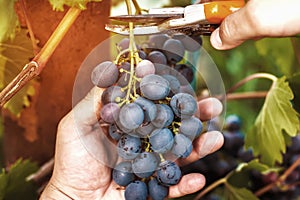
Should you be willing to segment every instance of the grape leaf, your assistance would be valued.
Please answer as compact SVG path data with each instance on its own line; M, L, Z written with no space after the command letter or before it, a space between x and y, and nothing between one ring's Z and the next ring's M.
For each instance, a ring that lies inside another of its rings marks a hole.
M86 4L89 2L99 2L103 0L49 0L49 1L52 6L53 10L60 11L64 11L64 5L71 7L76 7L81 9L82 10L86 9Z
M227 180L230 184L236 187L247 187L249 182L251 179L252 173L250 173L254 170L259 172L263 174L266 174L270 172L278 172L282 169L277 167L271 168L268 166L262 163L260 163L258 159L253 159L255 160L252 160L248 163L241 163L237 166L235 170L230 173L230 175Z
M17 32L15 38L11 41L9 40L0 44L0 89L7 85L22 69L26 63L28 63L33 56L33 51L32 44L30 39L27 35L27 30L23 29ZM24 107L29 106L30 102L28 96L33 96L35 92L34 88L33 88L32 84L27 84L3 107L7 109L12 113L17 116L19 116Z
M298 112L299 114L300 110L300 89L299 91L300 85L300 73L297 73L295 74L291 77L290 77L287 79L290 84L290 86L294 93L294 98L292 102L294 107Z
M274 166L276 162L282 163L282 154L286 151L285 134L290 137L295 136L299 127L299 120L296 111L292 107L291 100L294 98L293 93L287 82L285 76L276 81L274 85L270 90L267 95L263 106L257 118L253 127L250 132L246 134L245 142L245 146L248 148L252 147L253 151L256 156L260 155L261 162L270 166Z
M12 165L7 173L3 170L1 175L0 173L0 199L12 200L17 199L37 199L37 192L36 194L37 186L32 182L30 182L26 181L26 177L38 170L38 166L34 163L30 162L29 160L25 160L19 159Z
M226 183L225 186L226 186L225 195L225 199L228 200L258 200L258 198L249 190L245 188L237 188L233 186L228 183Z
M265 58L268 62L269 64L274 66L280 68L281 72L287 75L291 75L298 66L296 66L296 59L293 47L290 38L285 37L287 38L268 38L260 40L254 43L259 54Z
M9 39L13 39L15 35L15 31L19 26L19 22L16 14L14 9L14 5L16 1L17 0L0 0L0 43L5 41Z

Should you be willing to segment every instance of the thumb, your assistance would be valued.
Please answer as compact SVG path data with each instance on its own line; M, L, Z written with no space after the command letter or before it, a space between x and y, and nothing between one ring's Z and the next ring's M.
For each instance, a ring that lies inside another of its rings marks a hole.
M215 30L212 34L210 38L211 43L213 47L219 50L222 50L231 49L238 46L248 39L253 38L251 37L255 36L250 34L253 33L253 26L251 25L253 20L249 16L249 14L247 14L246 6L233 13L225 18L221 24L220 27Z

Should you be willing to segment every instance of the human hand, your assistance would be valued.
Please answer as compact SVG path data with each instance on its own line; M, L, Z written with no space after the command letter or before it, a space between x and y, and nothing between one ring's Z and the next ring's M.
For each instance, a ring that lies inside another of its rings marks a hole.
M124 190L117 189L119 186L111 179L111 169L109 165L116 162L117 157L114 157L112 153L117 148L113 145L109 145L105 135L98 123L99 119L98 113L101 108L101 99L102 89L94 87L86 97L74 107L72 111L65 116L61 121L58 127L56 144L55 163L52 177L41 197L42 200L47 199L124 199ZM218 150L223 144L224 140L222 134L217 131L212 131L201 134L199 138L194 141L194 150L188 158L178 160L178 164L187 164ZM183 176L180 182L176 185L169 188L169 198L178 197L198 191L205 185L205 179L203 175L196 173L192 173ZM221 113L222 109L222 104L216 99L212 98L208 98L198 102L198 106L201 113L200 118L204 121L215 117ZM87 150L95 147L92 154ZM89 145L88 149L86 144Z
M300 17L299 13L300 1L298 0L249 0L247 4L242 8L225 18L219 28L213 32L210 39L213 47L220 50L230 49L236 47L245 41L251 39L259 39L265 37L279 37L292 36L300 33Z

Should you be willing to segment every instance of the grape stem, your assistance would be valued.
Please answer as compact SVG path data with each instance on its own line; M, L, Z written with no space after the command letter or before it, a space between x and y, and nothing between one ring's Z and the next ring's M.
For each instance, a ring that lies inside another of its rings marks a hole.
M207 187L193 199L198 200L200 199L205 195L217 187L222 184L225 184L227 181L227 176L225 177L220 179L216 181Z
M262 195L270 190L274 187L279 187L284 185L284 182L289 175L300 165L300 156L286 171L273 182L267 185L255 192L255 195L258 197Z
M227 94L230 93L234 92L236 90L240 87L247 83L248 82L254 79L260 78L264 78L269 79L273 81L273 83L271 87L273 87L275 82L276 82L278 78L275 76L271 74L267 73L255 73L243 79L230 88L227 92Z

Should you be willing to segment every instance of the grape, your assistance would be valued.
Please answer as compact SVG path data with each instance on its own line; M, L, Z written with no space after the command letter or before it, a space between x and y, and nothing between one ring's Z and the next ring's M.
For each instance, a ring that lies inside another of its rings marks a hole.
M183 58L185 51L183 44L178 40L174 39L167 39L163 46L164 53L166 56L168 61L173 63L177 63L178 62Z
M109 134L111 137L112 138L117 141L120 139L124 132L119 129L115 123L111 124L110 123L109 130Z
M141 50L137 52L139 53L138 54L141 59L143 59L143 60L147 58L147 53L146 55L145 51Z
M117 82L117 85L121 87L126 87L128 85L130 77L130 74L127 73L123 73Z
M183 119L180 124L179 131L190 139L192 140L200 135L203 125L202 127L202 122L197 118L193 116L191 118Z
M144 119L144 113L142 109L138 104L134 103L128 103L130 104L125 104L125 105L121 107L119 114L119 120L122 126L126 127L125 128L133 130L134 129L138 128L142 123Z
M157 171L157 180L162 184L166 186L170 186L175 185L180 181L182 174L180 169L177 164L171 161L166 160L161 163L160 162L159 168Z
M185 93L177 93L179 94L175 94L172 98L170 104L175 114L179 117L184 118L188 118L192 116L196 112L197 108L197 103L193 96L189 94Z
M122 62L120 66L119 65L119 70L121 70L121 69L125 71L130 71L131 64L128 62Z
M157 153L164 153L168 151L172 148L174 141L173 135L171 131L169 129L165 128L161 129L155 129L151 134L149 138L149 141L151 145L152 150Z
M155 51L150 52L147 58L150 61L155 64L161 64L166 65L167 63L167 59L165 55L160 51L155 50Z
M175 72L176 75L174 75L179 81L181 85L188 85L193 81L194 77L194 73L193 69L186 64L177 64L174 69L178 72L180 73L177 73Z
M119 156L127 160L132 159L133 159L138 156L138 155L141 151L141 142L140 138L129 135L124 134L120 139L118 142L117 147L118 145L118 152Z
M134 173L132 171L132 167L131 162L126 161L118 164L114 169L112 173L112 178L118 185L123 186L127 186L130 182L134 181L135 177Z
M130 39L128 38L123 38L117 45L120 51L124 50L129 48Z
M151 101L142 97L139 97L133 102L139 105L142 109L144 112L144 122L149 122L153 120L156 116L157 108L155 104Z
M190 37L186 35L184 35L186 36L180 39L180 40L182 43L184 47L187 51L194 52L200 49L202 45L202 37L200 36L190 36Z
M180 83L177 78L171 75L165 74L167 75L163 75L163 79L164 78L169 82L170 88L172 95L173 97L173 94L179 93L180 89Z
M162 64L155 64L155 73L158 75L162 75L160 76L165 75L169 75L171 71L171 69L168 65Z
M174 115L172 110L168 105L162 104L156 104L157 110L156 116L154 120L152 122L153 125L158 128L161 128L169 126L172 122L174 118Z
M101 99L102 104L104 105L111 102L118 103L120 102L116 100L120 100L120 99L125 97L126 93L123 91L122 91L121 87L117 86L109 86L111 87L106 88L102 94Z
M162 49L163 45L168 38L169 40L169 36L165 34L158 34L156 35L152 35L150 36L148 41L149 45L150 48L161 49Z
M97 86L101 88L105 88L111 86L117 81L119 74L118 68L117 67L113 62L109 61L105 61L96 66L92 72L91 77L92 83Z
M230 115L228 115L225 120L225 126L227 130L231 132L238 131L240 130L242 122L241 121L240 117L234 114Z
M192 151L192 142L189 138L184 135L180 133L174 136L174 144L171 150L174 155L178 157L185 158L189 156Z
M167 197L169 190L169 188L160 184L157 180L158 179L155 178L151 179L148 183L148 190L150 197L154 200L162 200Z
M151 75L148 75L143 78L142 79L140 83L140 89L143 96L151 100L155 100L164 99L168 95L170 90L168 81L162 77L158 75L153 74L149 74Z
M140 154L133 160L132 167L133 172L139 177L142 178L147 178L153 174L156 169L158 165L158 161L155 155L155 154L148 152L144 152Z
M136 132L141 136L145 137L151 134L152 131L156 128L152 123L148 122L149 123L143 124L136 129Z
M137 64L136 69L136 75L138 78L142 78L146 76L146 75L153 74L155 73L155 69L154 65L151 61L147 60L143 60Z
M101 119L106 122L109 123L114 123L118 118L120 110L120 106L119 108L118 104L114 103L109 103L105 105L104 105L101 110L100 113Z
M120 130L126 133L130 133L133 132L133 129L129 129L125 127L121 124L119 118L118 121L117 119L115 123Z
M147 186L144 182L137 180L132 182L126 187L125 192L125 199L128 200L145 200L147 199L148 191Z

